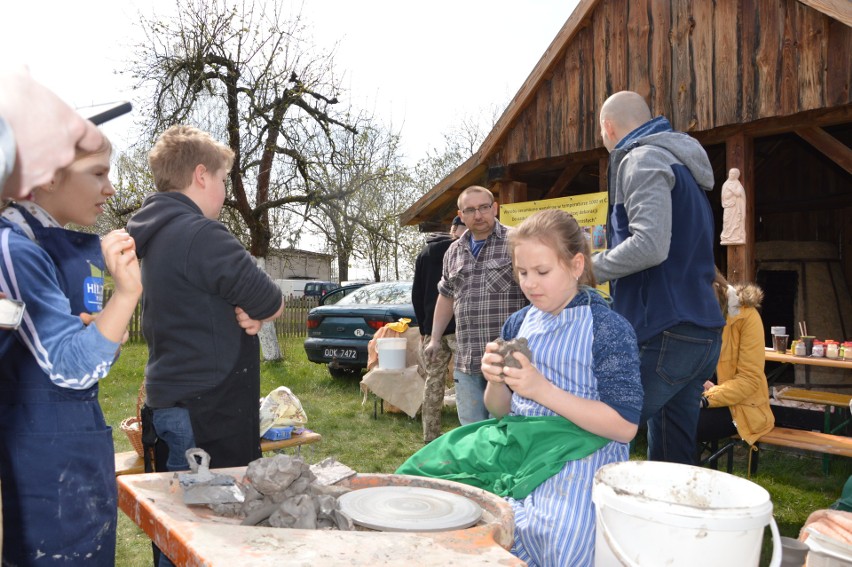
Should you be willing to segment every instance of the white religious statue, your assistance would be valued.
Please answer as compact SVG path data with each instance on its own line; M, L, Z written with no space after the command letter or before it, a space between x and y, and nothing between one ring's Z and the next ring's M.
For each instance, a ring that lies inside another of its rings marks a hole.
M721 245L738 245L746 243L745 221L746 205L746 195L745 190L739 179L740 173L739 169L730 168L728 178L722 186L721 195L721 203L723 207L723 224L720 239Z

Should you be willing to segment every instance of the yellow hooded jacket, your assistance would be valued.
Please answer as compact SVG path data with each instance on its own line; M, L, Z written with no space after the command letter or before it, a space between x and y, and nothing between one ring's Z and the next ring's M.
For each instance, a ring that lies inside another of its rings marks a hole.
M749 284L730 287L728 311L722 335L722 346L717 368L718 384L705 392L710 407L729 407L734 423L741 438L751 445L774 427L774 417L770 407L767 381L764 371L765 357L763 324L759 313L756 308L762 300L763 292L759 287Z

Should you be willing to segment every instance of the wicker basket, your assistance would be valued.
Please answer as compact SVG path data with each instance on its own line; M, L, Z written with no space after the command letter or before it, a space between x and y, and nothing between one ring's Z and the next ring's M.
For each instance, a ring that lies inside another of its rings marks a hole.
M137 397L136 412L136 416L125 418L120 424L120 429L125 432L133 448L140 457L144 457L144 450L142 440L141 408L145 398L145 387L143 382Z

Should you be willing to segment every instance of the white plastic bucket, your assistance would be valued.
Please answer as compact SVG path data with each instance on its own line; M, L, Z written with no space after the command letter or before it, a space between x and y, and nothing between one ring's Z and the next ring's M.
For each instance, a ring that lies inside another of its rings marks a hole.
M697 567L725 565L742 567L758 565L765 525L769 524L773 535L773 556L769 567L777 567L782 559L780 535L772 515L772 505L768 492L755 483L723 472L681 464L644 461L628 461L602 466L595 475L592 497L596 507L596 566L639 566L686 565Z
M404 338L377 338L378 367L381 369L396 370L401 370L405 368L406 362L407 340Z

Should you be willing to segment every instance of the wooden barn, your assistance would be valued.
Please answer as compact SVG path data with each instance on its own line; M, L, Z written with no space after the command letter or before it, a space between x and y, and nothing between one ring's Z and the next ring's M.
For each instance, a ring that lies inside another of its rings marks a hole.
M717 265L734 281L756 281L766 288L764 318L767 325L787 325L791 332L799 320L806 319L813 334L852 340L852 121L852 1L843 0L580 0L578 5L476 153L401 215L401 222L430 228L448 222L456 212L456 196L473 183L489 187L503 204L606 191L608 155L600 138L598 112L606 97L620 90L633 90L647 98L653 115L666 115L675 129L687 132L703 143L715 170L716 186L710 196L719 235L722 216L720 190L730 168L738 168L747 194L746 245L716 246Z

